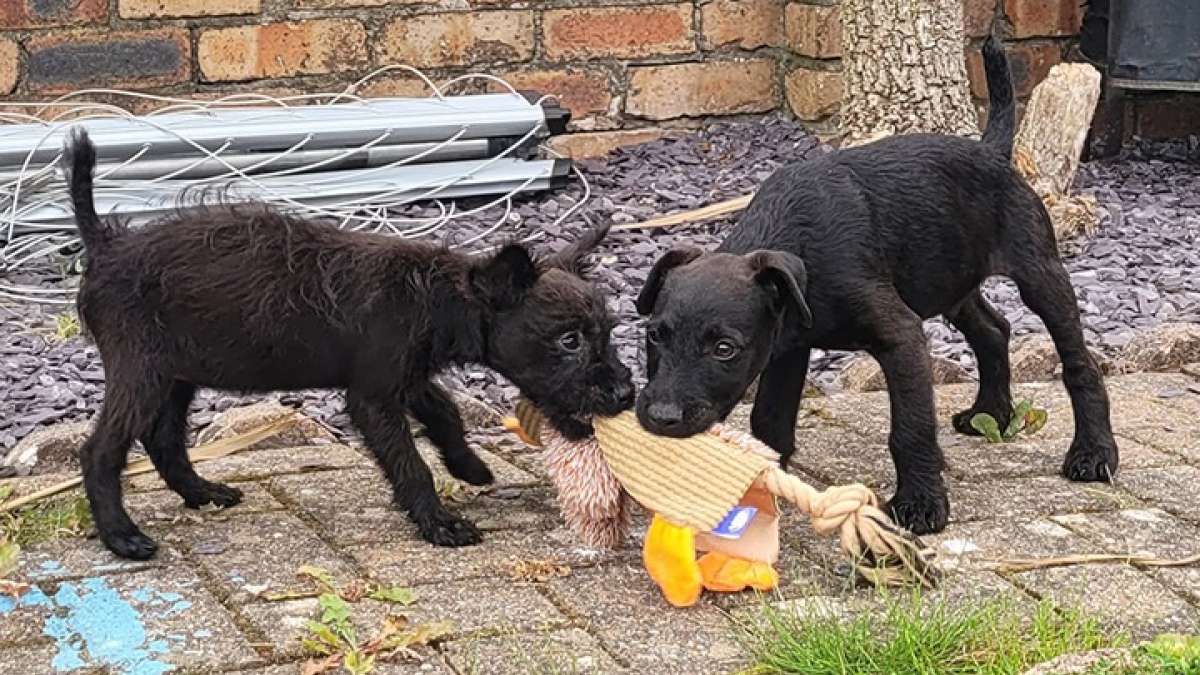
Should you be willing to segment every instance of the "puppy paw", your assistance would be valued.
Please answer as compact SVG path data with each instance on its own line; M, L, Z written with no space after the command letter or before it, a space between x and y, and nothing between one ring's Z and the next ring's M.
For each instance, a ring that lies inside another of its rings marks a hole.
M444 509L435 513L430 519L417 521L418 528L423 539L437 546L454 547L468 546L479 544L482 540L482 535L473 523Z
M207 504L211 504L218 507L226 508L234 506L242 502L244 495L242 490L232 486L219 483L205 481L194 489L182 495L186 507L196 509Z
M919 492L900 489L890 501L885 505L885 509L897 524L916 535L936 534L944 529L948 521L949 509L949 501L945 490Z
M1012 411L1010 407L1001 412L1001 408L991 409L981 407L973 407L953 415L952 420L952 426L959 433L970 436L982 436L983 434L971 425L971 421L977 414L984 413L992 416L997 422L1000 429L1004 429L1008 426Z
M1074 442L1067 453L1062 468L1062 474L1070 480L1080 482L1110 482L1115 475L1118 467L1119 457L1115 442L1109 441L1104 443L1090 444Z
M494 475L487 465L474 453L469 453L449 459L444 463L448 471L454 478L475 486L484 486L494 482Z
M108 534L101 533L100 537L106 548L119 557L132 560L147 560L153 557L157 551L158 547L154 541L135 527L131 530Z

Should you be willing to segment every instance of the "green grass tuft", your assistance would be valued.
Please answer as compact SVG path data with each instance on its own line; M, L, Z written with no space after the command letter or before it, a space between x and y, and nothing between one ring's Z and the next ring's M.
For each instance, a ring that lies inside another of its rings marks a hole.
M5 514L0 517L0 531L4 532L9 540L23 548L67 536L76 536L86 532L92 525L91 513L86 499L82 493L76 492L67 496L34 503L20 510L18 514Z
M1195 675L1200 672L1200 636L1161 635L1150 642L1140 645L1132 651L1128 658L1104 660L1089 669L1085 675Z
M1040 601L1032 612L1008 598L990 599L974 606L951 608L942 601L922 599L918 591L907 597L885 596L881 610L865 610L849 618L818 614L806 615L768 604L751 620L740 622L739 633L756 666L744 673L758 675L1017 675L1037 664L1063 654L1125 644L1125 637L1106 634L1096 621L1076 611L1056 609L1049 601Z

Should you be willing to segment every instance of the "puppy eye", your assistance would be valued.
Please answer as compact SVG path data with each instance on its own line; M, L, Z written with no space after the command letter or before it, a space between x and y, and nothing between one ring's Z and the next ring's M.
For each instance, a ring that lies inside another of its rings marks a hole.
M721 340L714 346L713 355L717 360L724 361L730 360L739 353L740 349L735 343L729 340Z
M578 331L571 331L561 336L559 340L559 344L566 352L577 352L582 346L582 337Z
M660 344L662 336L660 330L657 326L647 328L646 336L648 341L653 344Z

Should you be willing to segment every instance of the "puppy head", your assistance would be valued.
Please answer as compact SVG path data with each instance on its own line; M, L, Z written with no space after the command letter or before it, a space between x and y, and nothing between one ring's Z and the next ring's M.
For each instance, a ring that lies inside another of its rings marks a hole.
M791 313L799 326L809 328L813 320L805 298L806 278L804 262L790 253L763 250L741 255L702 252L691 248L678 248L669 252L655 264L637 301L638 313L651 316L646 327L647 368L648 382L637 400L637 414L642 425L655 434L684 438L701 432L728 415L766 364L785 316Z
M516 243L503 247L490 259L480 264L472 273L472 289L489 306L491 319L486 332L486 363L514 383L565 437L576 439L592 434L590 419L593 415L612 416L633 406L635 392L630 371L619 359L609 337L614 322L601 294L584 279L584 257L606 236L608 226L589 231L572 246L539 263L525 246Z

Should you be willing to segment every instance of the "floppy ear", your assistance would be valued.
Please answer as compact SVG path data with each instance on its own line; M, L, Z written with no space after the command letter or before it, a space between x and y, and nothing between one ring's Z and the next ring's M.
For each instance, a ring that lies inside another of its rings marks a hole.
M534 259L527 248L520 244L508 244L501 248L495 255L471 272L471 284L474 290L482 296L489 305L498 308L506 308L514 306L519 303L526 292L534 285L539 275Z
M550 266L559 268L581 277L587 271L583 262L585 257L602 242L611 229L611 222L591 229L585 232L574 242L552 256L548 262Z
M806 301L807 278L806 267L799 257L787 252L768 250L760 250L749 253L746 257L755 276L756 282L768 288L781 306L789 306L795 311L802 327L810 329L813 320L810 309Z
M682 246L671 249L660 258L651 269L636 302L636 308L639 314L646 316L652 312L657 300L659 293L668 273L675 268L690 263L702 254L702 249L688 246Z

